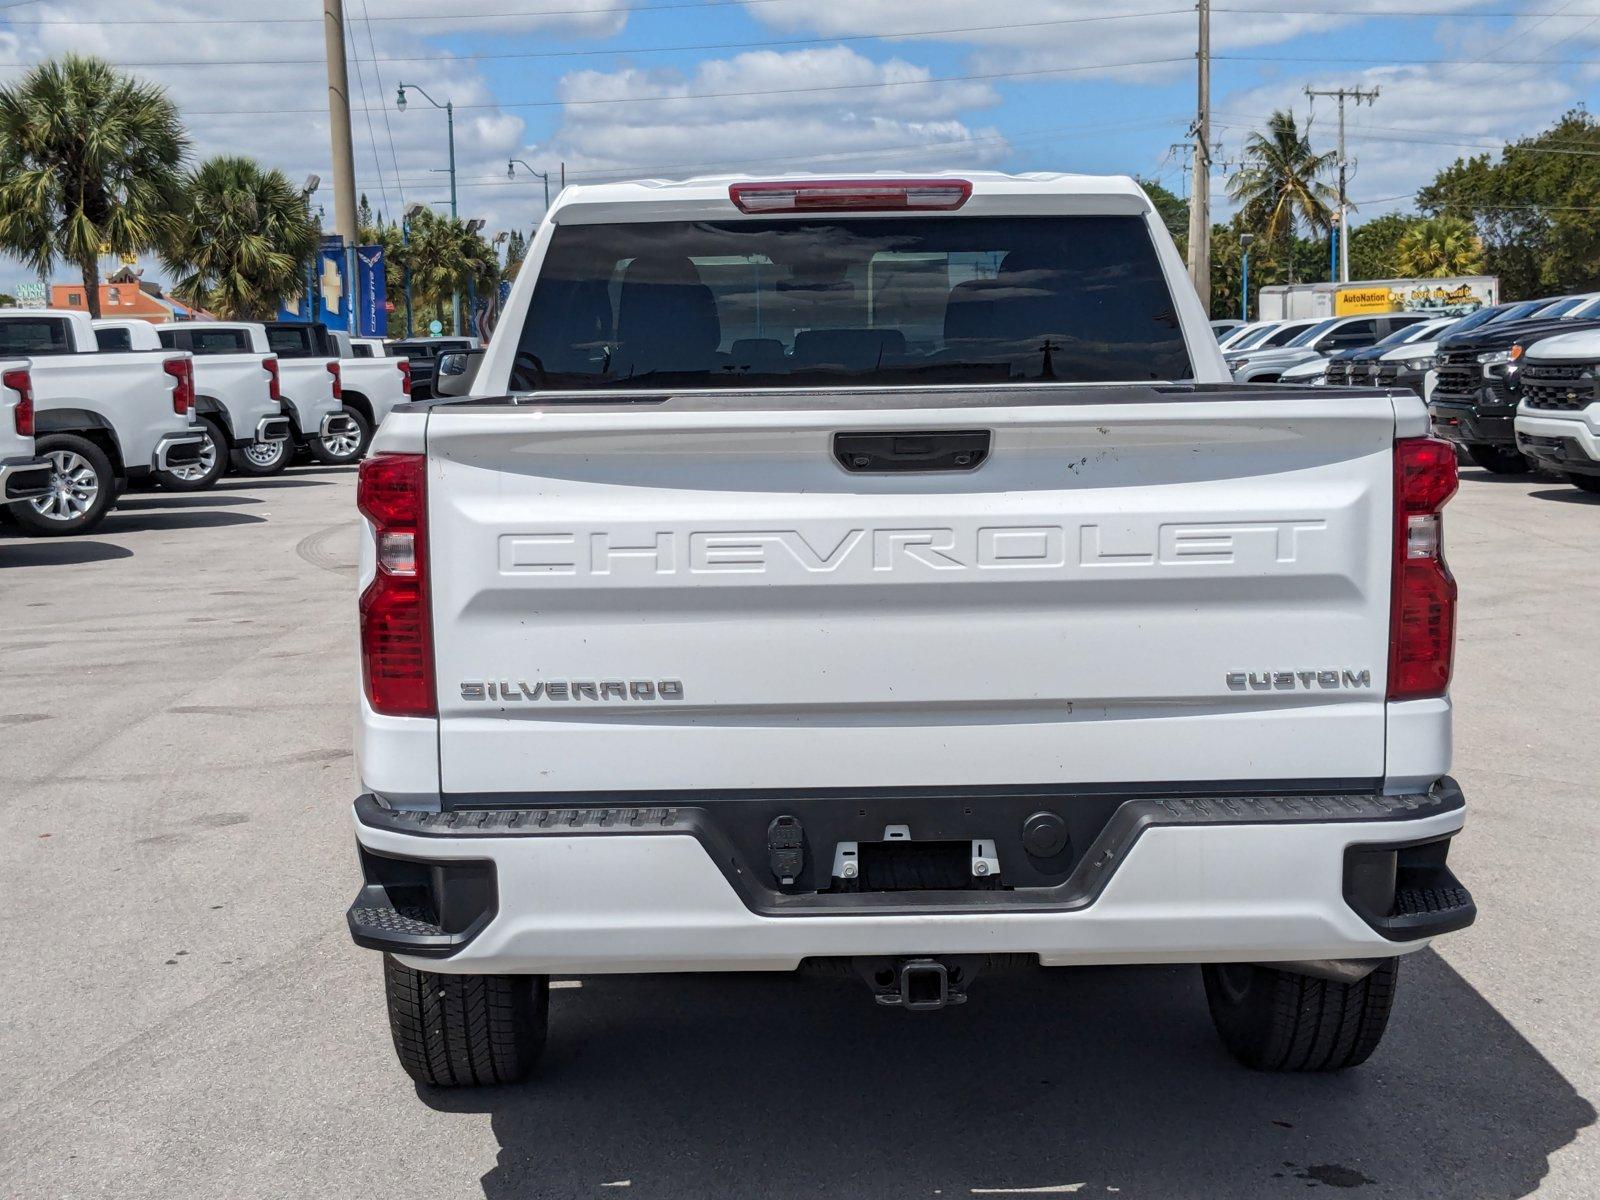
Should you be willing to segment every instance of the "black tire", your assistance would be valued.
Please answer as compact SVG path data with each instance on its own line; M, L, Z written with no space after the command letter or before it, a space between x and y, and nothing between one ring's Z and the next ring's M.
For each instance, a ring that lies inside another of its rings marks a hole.
M87 533L99 525L120 493L111 462L100 446L85 438L70 434L49 434L36 438L36 454L54 459L53 480L60 484L59 489L40 501L28 501L11 506L13 516L26 533L32 536L66 536ZM67 486L66 475L70 475L73 486Z
M341 413L355 424L355 431L353 435L326 441L320 436L309 439L308 448L313 458L324 465L349 465L360 461L371 441L373 433L371 424L360 411L345 406Z
M1476 465L1494 474L1524 474L1530 471L1531 467L1526 457L1516 450L1480 444L1467 445L1467 454Z
M1286 1072L1338 1071L1364 1063L1375 1050L1386 1029L1395 996L1398 959L1390 958L1358 983L1343 983L1260 965L1207 965L1202 968L1206 995L1214 1025L1226 1048L1243 1064L1256 1070Z
M1572 485L1588 493L1600 494L1600 475L1589 474L1574 472L1569 472L1566 477Z
M201 426L208 439L208 445L202 448L202 458L193 471L154 471L153 476L163 489L180 492L195 492L211 488L221 479L228 469L231 453L227 434L217 423L202 418Z
M502 1085L527 1079L543 1052L547 1031L549 985L547 976L441 974L416 971L385 954L384 973L389 1022L397 1057L408 1075L419 1084L438 1087Z
M291 440L272 443L254 443L233 451L231 455L232 469L237 473L248 476L261 477L275 475L288 468L294 456L294 448Z

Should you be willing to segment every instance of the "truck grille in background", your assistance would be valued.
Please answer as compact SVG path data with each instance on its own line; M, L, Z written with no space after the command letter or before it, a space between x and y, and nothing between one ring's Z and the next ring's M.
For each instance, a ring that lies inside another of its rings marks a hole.
M1468 351L1445 352L1443 363L1437 367L1437 380L1434 396L1471 401L1476 399L1479 387L1483 379L1480 366L1476 360L1476 353Z
M1523 372L1522 399L1529 408L1548 410L1575 411L1585 408L1596 400L1594 367L1583 365L1563 365L1541 366L1528 365Z
M1324 374L1324 381L1326 385L1335 386L1343 386L1346 382L1346 371L1344 363L1331 361L1326 364Z
M1400 363L1387 363L1378 365L1376 381L1379 385L1397 385L1401 371Z

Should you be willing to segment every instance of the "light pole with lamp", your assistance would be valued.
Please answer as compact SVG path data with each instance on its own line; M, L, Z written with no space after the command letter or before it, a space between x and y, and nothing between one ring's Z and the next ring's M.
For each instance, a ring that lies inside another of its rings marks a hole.
M314 322L316 318L316 303L315 278L317 261L320 255L320 249L314 251L312 256L306 267L305 318L308 323ZM311 196L320 188L320 176L314 173L308 175L303 186L301 195L307 221L311 220Z
M468 309L469 313L468 320L469 324L476 328L477 307L476 278L475 274L468 274L469 305ZM469 237L476 237L487 224L486 219L480 218L472 218L466 224L466 232ZM462 328L458 318L455 332L457 337L463 336Z
M508 159L507 178L515 178L515 166L520 165L530 174L542 179L544 186L544 204L547 212L550 205L550 187L549 174L535 169L523 159Z
M409 260L403 268L404 290L406 306L406 335L408 339L414 336L414 318L412 276ZM411 221L427 207L419 202L413 202L405 207L401 225L402 247L409 247L409 230Z
M1256 237L1255 233L1240 233L1239 239L1242 255L1241 318L1244 322L1249 322L1249 249Z
M447 124L450 188L450 207L452 219L457 217L457 179L454 137L453 100L441 104L420 86L402 82L398 84L396 100L397 109L402 112L407 108L407 90L415 90L436 108L444 110L447 117ZM459 337L461 322L461 311L459 289L455 289L452 299L454 331Z

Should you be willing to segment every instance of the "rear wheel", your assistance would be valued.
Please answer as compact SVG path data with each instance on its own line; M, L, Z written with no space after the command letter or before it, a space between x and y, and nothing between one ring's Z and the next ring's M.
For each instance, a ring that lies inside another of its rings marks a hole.
M292 460L293 444L289 439L275 442L252 442L232 452L231 458L233 469L239 473L251 476L267 476L274 475L284 470Z
M51 434L36 439L36 453L50 460L52 471L52 490L43 497L12 506L14 517L27 533L36 536L63 536L89 532L103 520L119 491L110 460L99 446L85 438L68 434Z
M1572 485L1586 492L1600 494L1600 475L1596 475L1573 472L1569 472L1566 477Z
M1468 455L1476 465L1494 474L1522 474L1530 471L1530 465L1526 457L1516 450L1479 444L1467 446Z
M1214 1025L1226 1048L1245 1066L1264 1071L1336 1071L1361 1064L1373 1053L1383 1036L1395 998L1398 959L1390 958L1358 982L1345 983L1261 965L1239 964L1206 965L1202 968L1206 995Z
M371 424L362 413L347 407L343 409L341 415L349 420L350 425L341 431L310 439L309 448L314 459L326 465L344 465L356 462L361 458L370 442L372 434Z
M163 488L183 492L203 490L212 487L225 473L229 460L229 447L227 434L216 424L206 419L201 426L206 438L201 447L199 457L194 463L155 472L155 477Z
M549 989L547 976L439 974L414 970L385 955L384 972L388 1014L394 1046L403 1069L419 1084L442 1087L497 1085L522 1081L532 1072L545 1046Z

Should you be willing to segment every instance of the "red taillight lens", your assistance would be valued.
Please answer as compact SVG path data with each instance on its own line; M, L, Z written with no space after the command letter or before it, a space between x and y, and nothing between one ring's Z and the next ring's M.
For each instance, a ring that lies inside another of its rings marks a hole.
M34 405L30 373L25 369L6 370L0 380L4 386L18 394L18 402L14 411L15 431L20 437L33 437L35 432Z
M1442 509L1458 487L1456 456L1450 444L1425 437L1395 442L1394 537L1388 699L1409 700L1442 696L1448 689L1452 670L1457 586L1442 556Z
M342 380L340 364L336 361L326 363L326 368L332 379L332 394L334 399L342 401Z
M357 507L373 525L377 551L377 573L359 601L363 680L368 703L376 713L395 716L430 717L437 715L432 663L431 624L426 569L426 488L425 457L419 454L378 453L362 462L358 472Z
M729 191L732 203L744 213L819 211L950 211L961 208L972 195L971 181L956 179L868 180L842 180L745 183L731 185Z
M412 382L411 365L409 360L402 359L397 361L402 380L402 393L407 397L412 396Z
M281 401L281 387L278 360L274 357L268 357L263 360L263 366L268 375L269 397L274 401Z
M192 362L186 358L165 360L162 369L174 379L172 391L172 404L174 412L181 416L188 416L194 408L195 396Z

